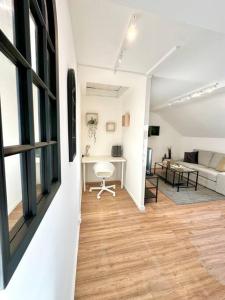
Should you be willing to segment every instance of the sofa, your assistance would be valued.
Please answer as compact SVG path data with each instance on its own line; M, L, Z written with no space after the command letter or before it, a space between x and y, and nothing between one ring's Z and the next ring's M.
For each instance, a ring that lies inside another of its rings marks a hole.
M194 151L198 151L198 164L197 164L181 161L178 163L186 167L199 171L199 176L198 183L221 194L225 195L225 172L220 172L216 170L217 167L221 160L225 157L225 153L219 153L210 151L200 150L195 149ZM195 175L191 173L190 178L190 179L195 180Z

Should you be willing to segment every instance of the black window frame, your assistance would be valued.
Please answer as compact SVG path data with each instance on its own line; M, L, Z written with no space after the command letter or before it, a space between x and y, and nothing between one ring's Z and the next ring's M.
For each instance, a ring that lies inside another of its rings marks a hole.
M5 288L10 280L29 244L32 238L61 184L60 128L58 74L58 50L57 27L56 6L54 0L14 0L14 4L15 43L11 42L0 28L0 52L8 58L17 68L18 78L19 102L20 124L20 145L16 145L4 147L3 140L1 109L0 110L0 289ZM8 156L16 155L21 154L21 172L23 196L23 216L19 220L10 232L9 231L5 170L4 158ZM40 106L41 142L35 144L34 130L33 95L32 91L33 83L37 86L40 92ZM37 73L32 69L31 62L30 21L30 11L34 17L38 31L38 69ZM41 175L43 186L43 192L40 199L37 199L36 190L35 155L35 150L42 148L42 154L41 163L43 164ZM49 68L47 58L49 52L51 64ZM51 103L55 109L51 109Z

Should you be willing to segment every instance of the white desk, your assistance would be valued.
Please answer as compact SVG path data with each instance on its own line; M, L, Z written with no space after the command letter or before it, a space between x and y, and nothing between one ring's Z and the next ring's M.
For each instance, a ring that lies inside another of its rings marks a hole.
M123 188L124 178L124 165L126 161L126 159L122 157L101 156L100 156L84 156L83 158L82 156L83 172L83 190L86 191L86 164L95 163L103 161L105 162L105 161L113 163L121 163L121 188Z

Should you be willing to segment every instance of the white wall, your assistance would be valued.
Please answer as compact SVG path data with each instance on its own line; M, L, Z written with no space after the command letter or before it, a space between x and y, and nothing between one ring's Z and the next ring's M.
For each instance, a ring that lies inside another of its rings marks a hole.
M131 86L129 90L124 94L122 98L123 102L123 114L128 113L130 114L130 127L123 127L123 133L122 138L123 142L124 156L127 160L126 167L126 174L125 185L127 190L133 199L140 210L144 210L144 199L143 188L144 190L143 181L143 168L145 169L145 162L143 167L143 161L145 157L146 148L145 150L144 146L145 115L146 103L146 86L147 82L146 78L138 76L135 82L131 82Z
M191 151L194 149L208 150L218 152L225 153L225 139L219 138L212 138L192 137L183 137L182 140L182 153L184 153L186 151Z
M171 146L172 148L172 157L175 159L179 159L181 154L182 148L181 142L182 140L182 136L176 131L174 127L173 127L160 116L159 114L150 112L149 124L155 126L160 126L160 135L158 136L153 136L149 137L148 142L148 146L152 148L153 150L153 154L152 163L153 167L155 162L161 162L162 158L166 152L167 155L168 151L167 148Z
M121 120L122 112L122 102L121 98L117 98L94 96L90 96L82 95L82 153L85 154L85 146L90 145L91 147L89 151L89 155L111 155L111 149L113 145L122 145L122 124ZM88 130L86 123L86 113L98 113L98 123L96 135L96 143L94 143L94 139L89 137ZM98 181L93 171L93 165L91 164L86 166L86 178L88 182ZM106 122L111 122L116 122L116 132L106 132ZM114 176L109 179L111 180L120 180L120 164L118 164Z
M73 299L76 256L76 249L78 240L80 211L80 152L79 154L80 141L78 137L78 153L73 163L68 163L67 106L67 69L73 67L76 69L76 61L70 17L67 1L56 0L57 5L59 36L59 70L60 98L61 152L62 182L61 186L31 242L18 267L6 289L0 292L0 299L3 300L66 300ZM77 124L80 125L80 100L78 96Z
M93 82L116 85L120 85L129 87L128 91L121 97L123 102L122 111L130 113L131 121L130 127L123 128L122 139L124 151L124 155L127 160L125 179L125 185L127 190L135 202L139 209L143 209L143 184L142 186L143 178L143 154L144 128L145 112L146 90L146 77L144 76L122 72L115 73L112 71L96 68L80 66L79 69L82 90L85 90L86 82Z

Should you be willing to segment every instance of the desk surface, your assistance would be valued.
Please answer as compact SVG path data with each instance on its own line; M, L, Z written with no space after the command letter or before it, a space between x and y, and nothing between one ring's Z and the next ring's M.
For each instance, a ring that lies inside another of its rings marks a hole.
M82 157L82 163L94 163L103 161L112 162L126 162L126 159L122 157L103 156L86 156Z

